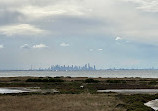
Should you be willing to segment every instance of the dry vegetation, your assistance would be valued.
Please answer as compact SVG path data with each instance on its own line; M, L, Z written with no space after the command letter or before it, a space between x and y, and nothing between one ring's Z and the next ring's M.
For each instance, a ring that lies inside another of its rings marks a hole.
M129 95L125 96L123 95L121 96L113 93L99 94L95 91L99 90L108 89L158 89L158 79L140 78L91 78L81 77L77 78L65 77L13 77L2 77L4 78L0 78L0 87L40 87L40 89L44 90L55 89L59 91L61 93L53 95L54 94L48 93L36 93L22 94L0 95L0 111L126 111L124 110L133 111L152 111L152 109L145 106L144 105L145 102L158 98L158 95ZM84 85L84 88L79 87Z
M35 95L17 96L13 96L9 95L4 96L0 96L0 111L124 111L124 109L116 108L117 105L121 103L121 101L117 99L116 99L114 95L102 94L96 94L98 95L92 94L61 94L59 95Z

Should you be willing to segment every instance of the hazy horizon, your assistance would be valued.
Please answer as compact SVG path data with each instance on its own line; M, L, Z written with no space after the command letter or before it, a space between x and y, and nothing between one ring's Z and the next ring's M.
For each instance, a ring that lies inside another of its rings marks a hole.
M76 65L81 66L87 63L97 66L98 69L119 68L139 68L143 69L155 67L157 70L158 66L158 30L158 21L157 23L158 15L158 1L152 0L98 0L100 1L92 0L4 0L0 0L0 70L15 69L29 69L32 64L34 68L40 68L38 67L46 68L52 65L60 64L61 65Z

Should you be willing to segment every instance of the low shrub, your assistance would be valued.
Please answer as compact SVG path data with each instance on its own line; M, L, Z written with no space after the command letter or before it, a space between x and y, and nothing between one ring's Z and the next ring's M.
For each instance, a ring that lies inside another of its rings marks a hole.
M17 79L14 79L10 81L16 81L17 82L22 80Z
M62 78L58 76L55 76L57 77L53 77L56 78Z
M45 77L39 77L40 79Z
M86 79L85 82L88 83L98 83L99 81L98 80L90 79Z
M64 80L60 79L51 78L39 79L34 79L30 78L25 81L27 82L64 82Z
M110 83L125 83L123 84L127 83L125 80L108 80L105 82Z
M155 80L153 80L149 82L149 85L156 85L157 83L157 81Z

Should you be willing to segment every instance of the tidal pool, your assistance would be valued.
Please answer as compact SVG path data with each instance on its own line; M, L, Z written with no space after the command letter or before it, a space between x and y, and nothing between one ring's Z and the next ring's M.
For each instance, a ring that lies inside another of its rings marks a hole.
M145 105L149 107L150 107L156 111L158 110L158 99L154 100L148 102L143 105Z
M110 90L98 90L97 92L103 93L106 92L111 92L122 93L126 93L139 94L143 94L154 93L152 94L157 93L158 93L158 89L112 89Z
M0 88L0 94L15 93L20 93L25 92L29 92L29 91L17 89L5 88Z

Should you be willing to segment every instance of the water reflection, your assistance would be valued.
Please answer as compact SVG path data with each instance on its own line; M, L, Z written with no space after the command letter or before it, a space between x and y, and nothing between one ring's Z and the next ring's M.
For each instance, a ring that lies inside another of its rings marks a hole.
M150 107L156 111L158 110L158 99L154 100L148 102L143 105L145 105L149 107Z
M18 89L14 89L4 88L0 88L0 94L15 93L16 93L29 92L27 91Z
M151 93L158 93L158 89L112 89L110 90L98 90L97 92L103 93L106 92L111 92L122 93L126 93L139 94L144 94L148 93L146 94Z

